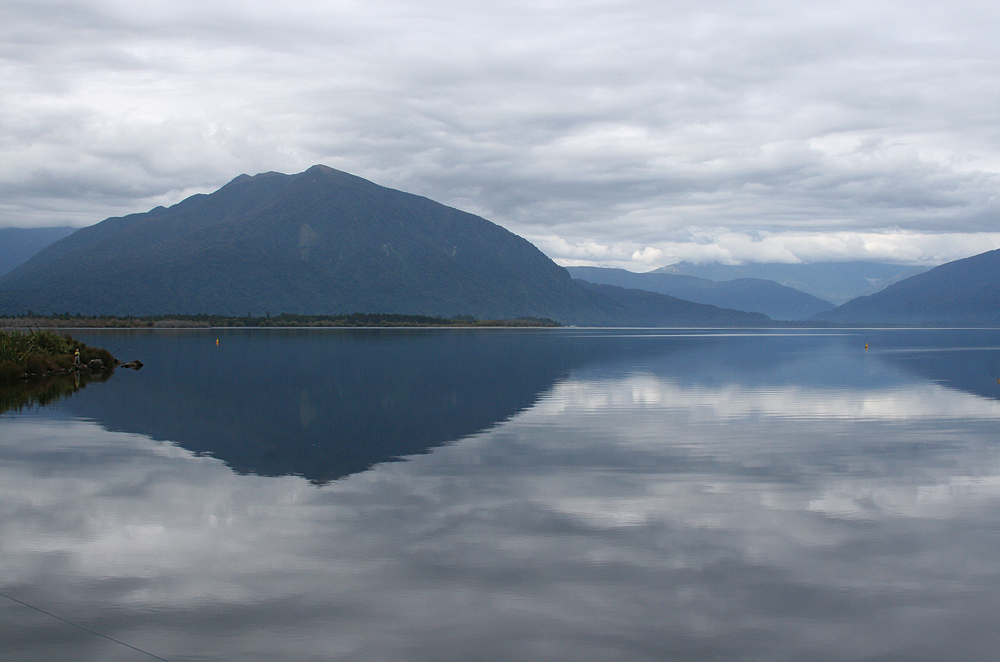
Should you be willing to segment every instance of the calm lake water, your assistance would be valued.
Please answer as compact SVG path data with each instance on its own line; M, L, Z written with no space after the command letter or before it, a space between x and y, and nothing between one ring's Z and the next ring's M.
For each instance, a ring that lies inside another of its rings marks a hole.
M0 414L0 660L140 661L155 658L17 603L11 597L169 661L411 661L882 660L1000 660L1000 330L717 331L713 330L248 330L78 332L76 337L147 365L48 404Z

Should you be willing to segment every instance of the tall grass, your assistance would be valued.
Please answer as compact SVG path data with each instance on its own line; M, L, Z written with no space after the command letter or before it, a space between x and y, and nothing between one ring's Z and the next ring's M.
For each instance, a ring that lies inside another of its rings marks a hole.
M74 361L74 352L79 348L81 355L81 362L85 364L95 358L100 358L108 368L114 366L114 359L106 350L89 347L67 335L63 335L49 330L22 331L16 330L0 330L0 383L10 383L26 375L40 375L56 370L70 368Z
M23 362L32 354L73 354L76 347L70 338L51 331L37 331L23 332L18 330L0 331L0 362L4 361Z

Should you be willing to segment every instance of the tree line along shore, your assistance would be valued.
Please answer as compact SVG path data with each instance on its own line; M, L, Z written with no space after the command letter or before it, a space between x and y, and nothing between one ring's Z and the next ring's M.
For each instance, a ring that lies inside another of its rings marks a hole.
M284 313L274 316L267 314L260 316L235 316L200 314L190 315L120 316L86 316L66 313L58 315L38 315L30 313L24 315L0 318L0 328L9 329L72 328L228 328L251 327L486 327L558 327L560 323L546 318L522 318L502 320L480 320L470 316L456 316L448 318L437 316L370 313L358 313L339 315L305 315Z

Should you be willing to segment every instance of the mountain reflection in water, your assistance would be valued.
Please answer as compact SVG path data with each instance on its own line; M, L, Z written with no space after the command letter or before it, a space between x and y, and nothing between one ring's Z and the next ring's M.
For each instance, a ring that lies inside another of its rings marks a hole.
M986 363L973 352L955 353L943 358L939 353L915 351L923 339L933 341L933 331L778 333L711 331L461 330L297 330L125 331L97 336L105 344L122 344L126 361L137 357L147 365L140 375L122 374L110 383L78 395L65 405L78 416L98 421L109 430L135 432L176 443L193 452L217 456L239 472L270 476L299 475L319 484L404 456L416 454L489 428L532 406L544 392L572 371L645 371L666 375L683 384L718 384L735 381L763 384L802 383L800 362L805 353L812 364L811 383L848 385L893 381L892 365L990 398L999 395ZM859 346L874 335L878 338L869 354L842 351L848 342ZM981 333L965 339L974 347L989 341Z
M994 331L566 331L225 332L191 332L100 334L101 345L147 364L140 373L124 372L40 411L0 416L0 591L172 660L524 661L833 661L910 660L979 662L1000 657L1000 556L1000 401L994 374L1000 354ZM16 604L0 603L0 651L11 661L127 662L142 656ZM259 474L301 473L313 479L239 474L230 469ZM386 439L364 431L376 425Z
M105 389L87 393L66 405L77 415L96 420L110 430L137 432L220 458L239 472L267 475L300 475L318 484L364 470L377 463L417 453L490 427L533 405L538 396L575 365L590 358L595 348L589 343L565 344L535 330L509 332L393 330L273 330L157 333L127 332L115 341L127 345L130 356L140 357L146 367L137 380L130 374Z

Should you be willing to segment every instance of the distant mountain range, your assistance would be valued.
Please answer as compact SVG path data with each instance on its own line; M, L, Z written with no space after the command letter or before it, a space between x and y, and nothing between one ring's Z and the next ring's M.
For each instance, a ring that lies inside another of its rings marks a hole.
M834 304L811 295L769 280L754 278L740 278L720 282L698 277L664 272L660 270L644 273L636 273L621 269L594 267L568 267L567 269L574 278L588 282L656 292L695 302L751 312L762 313L776 320L804 320L815 314L832 309Z
M0 228L0 275L5 274L26 261L46 246L74 232L77 228L67 227L46 227L44 228Z
M807 293L838 306L856 297L872 294L894 283L927 270L927 267L868 262L851 261L801 264L768 263L764 264L749 263L741 265L727 265L718 263L702 264L680 263L663 267L650 273L660 273L693 276L714 281L728 281L744 278L765 279Z
M661 294L610 287L585 287L524 239L484 219L418 196L390 189L323 165L298 174L265 173L254 176L242 175L212 194L193 196L169 208L158 207L146 213L108 219L58 240L0 279L0 313L68 313L128 315L183 313L257 314L272 313L337 314L359 312L404 313L485 318L548 317L569 325L682 325L756 326L770 322L766 316L685 301Z
M993 250L982 254L944 264L896 283L875 294L856 298L830 311L817 314L813 319L843 323L871 324L876 323L907 324L923 324L1000 325L1000 250Z
M491 318L546 317L567 324L605 326L762 326L774 319L859 324L1000 324L1000 251L992 251L930 269L873 263L710 265L676 264L643 274L592 267L561 268L529 242L484 219L422 197L390 189L323 165L301 173L242 175L212 194L193 196L173 206L106 220L88 228L0 229L0 269L19 262L38 247L49 245L0 278L0 314L61 313L136 315L211 313L229 315L295 314L390 313ZM831 308L851 291L872 292Z
M864 325L963 325L1000 326L1000 249L947 263L903 278L910 270L904 267L863 263L835 263L824 265L746 265L751 272L763 273L781 271L787 275L805 267L816 267L805 271L813 276L826 273L843 283L850 280L849 273L852 264L858 265L859 273L880 275L892 282L873 294L856 297L838 307L806 315L807 308L791 308L787 291L758 283L744 284L742 299L735 280L710 285L694 280L656 280L665 277L680 279L692 277L669 273L674 268L684 269L690 266L678 265L641 274L611 269L571 268L571 272L580 277L668 292L694 300L718 302L745 310L760 310L777 319ZM736 268L723 265L707 265L703 273L732 274ZM768 300L762 293L774 295L774 300ZM865 277L873 284L879 279Z

